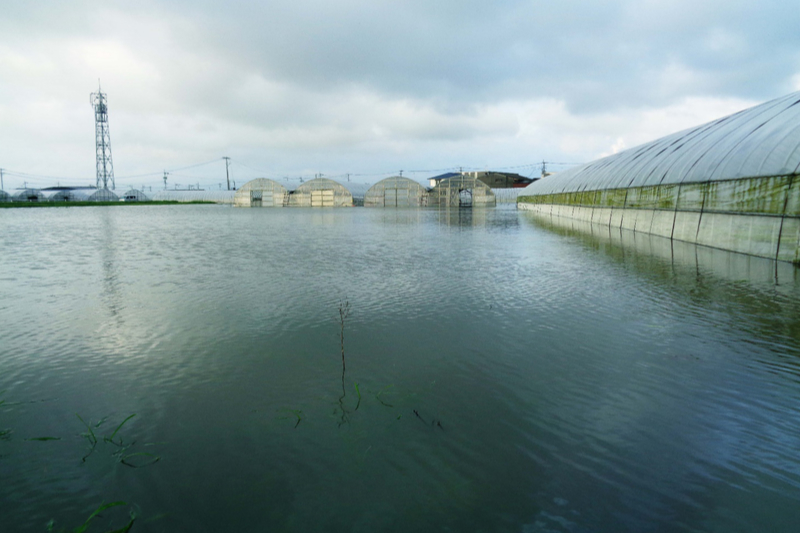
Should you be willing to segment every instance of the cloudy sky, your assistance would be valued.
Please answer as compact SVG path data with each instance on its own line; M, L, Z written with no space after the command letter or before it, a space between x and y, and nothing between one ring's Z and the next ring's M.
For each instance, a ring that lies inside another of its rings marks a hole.
M789 0L606 0L600 1L490 0L297 0L239 1L177 0L24 2L0 0L0 159L6 191L24 185L93 184L95 179L94 116L88 99L100 82L108 96L110 133L117 188L163 185L162 170L170 170L169 186L195 184L217 189L226 177L223 156L231 157L231 177L240 184L253 177L350 176L353 181L372 182L399 171L421 180L446 168L512 169L525 175L537 174L544 159L555 171L618 151L800 89L800 10Z

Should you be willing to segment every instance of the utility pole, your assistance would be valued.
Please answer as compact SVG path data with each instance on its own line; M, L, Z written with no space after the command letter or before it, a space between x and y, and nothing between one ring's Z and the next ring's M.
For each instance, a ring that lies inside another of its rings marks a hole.
M0 190L4 190L3 179L3 173L4 169L0 168Z
M230 157L226 156L222 158L225 160L226 164L226 174L227 186L227 190L230 190L229 166L230 161Z
M168 173L165 169L163 178L164 184L164 190L167 190L167 179Z

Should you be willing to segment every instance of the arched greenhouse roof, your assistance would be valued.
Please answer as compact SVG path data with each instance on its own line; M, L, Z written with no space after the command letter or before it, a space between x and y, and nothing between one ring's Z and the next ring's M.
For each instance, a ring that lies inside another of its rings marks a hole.
M234 205L242 207L257 206L281 206L285 205L288 193L286 187L274 180L266 178L257 178L247 182L238 189L234 195Z
M0 202L10 202L12 201L11 196L6 192L2 190L0 190Z
M127 202L149 201L150 199L145 193L137 189L129 189L123 193L119 198Z
M23 189L13 194L12 199L16 202L32 202L45 201L46 199L44 195L40 189Z
M183 202L204 201L229 204L233 203L235 190L174 190L153 190L150 197L154 201L174 201ZM145 191L145 193L150 193L150 191Z
M353 194L342 184L326 178L317 178L303 183L289 196L289 205L303 207L344 207L353 205Z
M104 188L105 189L98 189L93 192L87 191L88 196L87 200L90 201L102 202L105 201L118 201L119 197L112 191Z
M418 182L402 176L393 176L384 179L374 184L365 192L364 199L364 206L416 206L427 205L427 199L428 193L427 188Z
M796 174L800 168L800 91L788 95L693 128L688 129L557 174L542 179L528 186L522 195L534 195L567 192L717 181Z

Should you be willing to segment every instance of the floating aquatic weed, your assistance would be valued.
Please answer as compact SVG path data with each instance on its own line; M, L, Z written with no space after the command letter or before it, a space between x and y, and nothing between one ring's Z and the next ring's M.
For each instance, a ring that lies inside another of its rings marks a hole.
M32 438L27 438L23 440L27 441L60 441L62 437L36 437Z
M99 516L102 512L114 507L129 505L128 503L123 501L117 501L101 505L79 526L71 530L70 533L84 533L88 528L93 519ZM130 511L130 519L128 523L121 528L110 530L106 533L126 533L130 531L137 517L136 513L134 511ZM59 533L67 533L64 529L55 530L55 520L51 519L46 526L48 532Z
M90 445L90 449L88 453L82 457L81 463L84 463L89 456L95 451L97 443L97 438L94 433L90 425L91 424L86 423L80 415L76 413L77 418L82 422L87 429L88 433L81 433L80 435L86 438Z
M113 440L116 435L123 425L131 419L137 415L134 413L129 416L121 423L119 425L115 430L110 437L104 437L105 442L110 442L119 446L123 445L122 444L122 438L118 443Z
M359 383L355 382L355 389L357 393L358 397L358 401L356 406L354 410L357 411L360 405L361 401L361 396L358 384Z
M376 399L382 404L387 407L394 407L393 405L385 402L381 399L381 395L389 389L393 387L393 385L387 385L382 389L375 395Z
M133 468L138 468L151 465L159 461L161 457L151 453L145 452L137 452L129 454L125 455L122 455L120 459L120 463ZM135 457L143 458L141 457L150 458L143 463L139 464L136 460L131 459Z
M303 419L303 410L282 409L278 411L285 411L293 414L297 419L297 421L294 427L296 428ZM286 417L277 417L283 419L288 418Z
M115 439L124 425L137 415L134 413L125 418L115 429L110 435L103 436L102 442L115 445L118 448L111 454L121 463L127 466L137 468L153 464L162 458L152 453L144 452L127 453L130 448L137 443L134 441L127 444L123 441L121 435L116 441ZM85 437L91 446L89 451L82 459L83 463L96 449L99 441L97 436L92 428L92 424L87 422L76 413L76 415L81 421L87 429L87 433L82 433L81 436ZM130 460L134 457L149 457L153 459L142 463ZM105 422L108 417L104 417L98 423L94 425L94 430L98 428ZM151 446L155 443L145 443L144 446Z
M344 301L340 301L339 306L339 313L341 330L340 331L341 348L341 352L343 371L343 376L345 369L345 359L344 336L345 322L349 315L351 310L351 306L349 301L346 296Z

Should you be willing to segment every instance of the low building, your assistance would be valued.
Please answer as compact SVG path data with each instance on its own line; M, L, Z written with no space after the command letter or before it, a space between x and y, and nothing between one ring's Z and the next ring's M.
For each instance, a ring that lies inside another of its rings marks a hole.
M465 176L479 179L489 187L493 189L514 188L524 188L541 178L529 178L515 173L492 171L469 171L467 172L452 172L429 178L430 186L434 187L443 181L461 176Z

